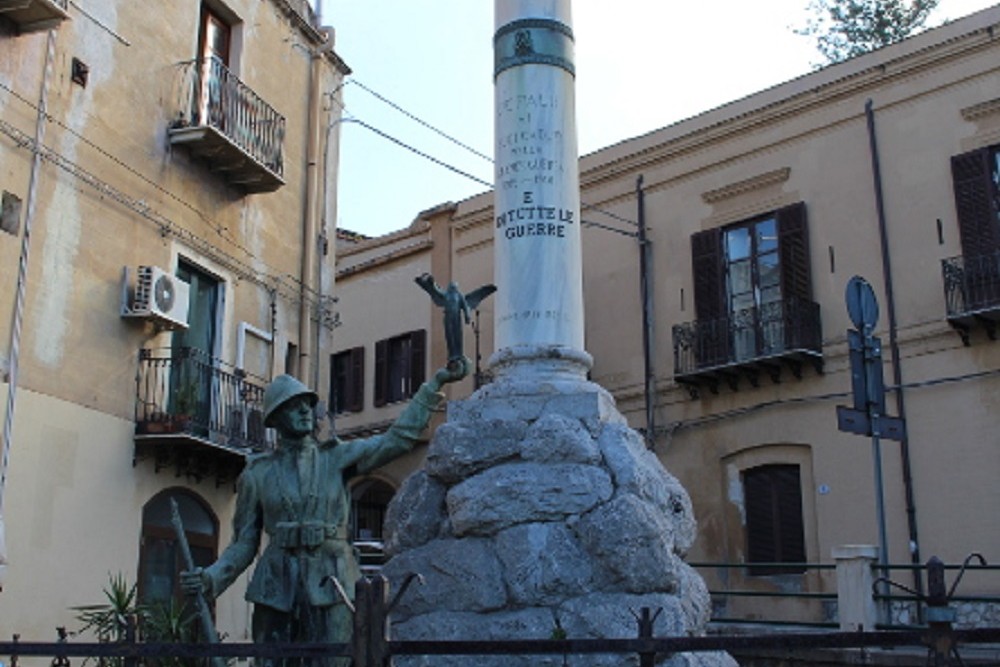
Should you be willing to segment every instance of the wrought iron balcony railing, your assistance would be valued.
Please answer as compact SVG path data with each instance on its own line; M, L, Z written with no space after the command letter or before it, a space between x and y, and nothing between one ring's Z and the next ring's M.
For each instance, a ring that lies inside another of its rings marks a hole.
M188 145L195 154L208 160L214 169L223 172L229 181L251 192L274 191L283 184L283 147L286 125L285 118L281 115L235 75L216 56L181 63L178 107L175 112L176 119L169 132L172 143Z
M942 268L947 317L948 321L958 329L965 343L969 344L969 331L972 325L978 323L982 323L991 339L996 337L997 322L1000 321L1000 252L968 257L959 256L942 260Z
M20 33L34 32L46 30L53 28L69 18L68 9L68 0L0 0L0 18L6 18L15 24Z
M264 382L250 377L237 369L228 368L221 362L193 348L140 350L137 378L136 418L136 441L158 441L157 448L163 443L182 444L213 452L234 455L241 459L250 453L268 450L272 445L263 423L263 404ZM169 452L157 452L164 460Z
M720 378L735 386L735 378L742 374L756 386L759 373L764 370L777 382L782 364L788 366L798 377L802 361L810 361L820 371L822 367L822 331L819 305L814 302L796 298L766 304L712 320L699 320L673 326L673 341L675 377L680 382L699 384L703 380L714 388Z

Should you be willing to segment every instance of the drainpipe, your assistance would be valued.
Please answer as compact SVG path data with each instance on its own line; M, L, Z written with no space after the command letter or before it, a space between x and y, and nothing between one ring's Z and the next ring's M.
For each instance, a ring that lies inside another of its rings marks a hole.
M642 337L644 368L644 393L646 420L646 447L652 450L655 446L655 375L652 356L653 322L650 280L649 274L651 243L648 239L647 234L643 185L643 176L639 175L636 182L637 209L640 277L640 286L642 306Z
M26 205L26 213L19 262L12 322L9 353L8 390L3 430L2 454L0 458L0 591L2 587L7 562L4 515L4 501L16 400L20 339L22 326L31 235L37 203L37 193L40 175L41 157L40 151L44 138L46 124L48 87L53 68L56 32L50 28L48 32L45 61L40 89L34 141L34 151L32 159Z
M908 433L905 427L906 419L904 392L902 385L902 379L895 304L880 162L873 107L873 102L870 98L865 105L865 109L870 147L881 249L883 276L886 294L886 301L889 330L889 341L897 415L904 423L903 436L900 442L900 448L908 529L910 542L909 547L912 565L921 565L910 453L908 443ZM919 570L913 569L914 591L921 595L923 585Z
M308 108L306 159L306 186L302 241L303 243L300 273L299 339L300 349L299 378L312 383L312 389L317 390L319 367L314 348L313 320L317 312L309 306L315 298L319 308L319 289L315 286L319 219L319 181L318 158L321 140L320 124L321 112L320 76L321 57L317 49L309 49Z

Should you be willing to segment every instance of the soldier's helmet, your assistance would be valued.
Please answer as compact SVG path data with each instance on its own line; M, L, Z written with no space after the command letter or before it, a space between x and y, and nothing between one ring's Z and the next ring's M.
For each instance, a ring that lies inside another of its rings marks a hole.
M311 406L315 407L318 401L318 395L296 378L289 375L278 375L266 388L264 394L264 426L273 426L272 417L283 404L292 399L303 395L309 398Z

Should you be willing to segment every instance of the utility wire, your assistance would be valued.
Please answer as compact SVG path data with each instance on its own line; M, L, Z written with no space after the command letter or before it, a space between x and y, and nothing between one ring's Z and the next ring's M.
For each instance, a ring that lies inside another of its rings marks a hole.
M353 84L417 123L467 151L491 163L496 163L493 158L473 148L440 129L423 120L401 106L370 88L356 79L350 79L343 85ZM365 126L398 143L402 146L427 158L455 172L468 177L478 183L483 184L492 189L494 185L483 181L445 163L443 161L425 154L369 126ZM631 226L638 227L638 222L606 210L598 206L582 202L581 206L582 210L594 211ZM631 234L611 227L605 227L597 223L588 223L592 226L627 235ZM346 112L348 108L343 104L338 102Z
M492 163L494 159L471 147L425 121L403 108L399 105L376 92L356 79L350 79L347 83L356 85L376 98L417 123L444 138L450 142L487 161Z
M442 160L422 151L387 133L357 118L351 117L349 118L344 118L342 122L349 122L357 124L405 149L453 172L476 182L490 189L493 189L493 183L488 182L458 168Z

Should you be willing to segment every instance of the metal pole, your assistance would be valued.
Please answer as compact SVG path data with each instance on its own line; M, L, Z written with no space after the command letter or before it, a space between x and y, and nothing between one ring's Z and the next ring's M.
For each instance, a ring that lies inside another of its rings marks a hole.
M879 622L886 623L890 620L888 602L885 598L889 593L887 577L888 555L888 546L886 528L882 464L879 423L879 415L876 409L871 411L873 464L875 483L876 519L877 520L879 545L878 561L880 569L879 593L883 599L878 602Z
M651 246L647 236L643 183L643 176L639 175L636 184L639 252L640 284L642 306L642 337L644 368L644 389L646 420L646 444L649 449L653 449L655 445L655 372L653 368L652 342L653 336L653 327L649 254Z
M884 284L885 284L890 354L897 416L905 422L906 415L899 346L890 251L882 179L880 157L878 146L873 102L870 98L866 103L865 110L877 211ZM905 428L900 443L900 451L911 561L912 565L919 566L921 562L916 505L908 434ZM913 587L918 594L922 593L924 585L916 567L913 571ZM922 607L918 605L918 620L922 620Z

